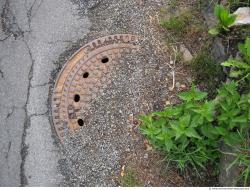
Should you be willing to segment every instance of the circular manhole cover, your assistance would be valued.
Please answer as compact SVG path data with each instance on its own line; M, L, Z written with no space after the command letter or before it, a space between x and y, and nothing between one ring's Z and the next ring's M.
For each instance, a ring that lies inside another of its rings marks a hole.
M97 39L89 43L76 52L65 65L59 75L55 84L52 100L52 113L54 126L60 140L62 141L68 132L73 132L84 125L86 111L90 108L91 103L98 95L110 82L109 70L117 64L123 55L139 48L136 44L138 40L138 36L126 34L119 34L117 35L112 35Z

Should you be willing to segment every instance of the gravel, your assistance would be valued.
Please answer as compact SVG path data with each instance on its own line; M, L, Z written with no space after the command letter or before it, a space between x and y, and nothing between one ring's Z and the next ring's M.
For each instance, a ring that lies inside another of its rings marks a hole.
M78 15L80 16L87 15L93 24L87 38L87 42L102 36L119 33L139 34L143 39L140 43L141 47L140 51L123 57L118 65L111 70L111 83L108 87L104 87L102 92L92 104L90 110L87 115L87 121L82 128L78 130L75 134L68 137L62 148L65 157L59 161L59 169L65 178L64 182L61 186L116 186L120 184L116 181L121 169L121 159L124 152L131 153L135 152L135 146L139 139L133 137L131 130L133 126L131 116L136 118L140 114L147 113L153 110L160 110L165 103L168 95L168 88L166 79L169 69L166 64L163 53L158 51L161 44L161 37L157 31L156 20L153 20L152 24L149 22L154 16L157 10L164 5L161 1L156 1L114 0L90 1L82 0L72 0L72 2L78 5L79 10Z

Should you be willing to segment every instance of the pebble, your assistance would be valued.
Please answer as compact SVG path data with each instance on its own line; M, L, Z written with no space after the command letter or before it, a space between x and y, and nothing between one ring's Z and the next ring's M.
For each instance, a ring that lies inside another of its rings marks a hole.
M189 50L183 45L180 46L180 51L183 55L183 61L186 63L190 62L193 58L193 57Z
M171 105L171 103L168 99L165 103L165 105Z
M183 89L187 88L186 87L186 85L185 84L181 84L180 88L181 87Z
M178 82L176 82L176 87L179 88L180 88L181 84Z

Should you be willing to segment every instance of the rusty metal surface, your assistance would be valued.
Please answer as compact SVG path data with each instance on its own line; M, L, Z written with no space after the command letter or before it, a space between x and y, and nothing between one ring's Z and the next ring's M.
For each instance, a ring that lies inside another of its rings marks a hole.
M92 101L97 97L99 93L107 87L111 81L109 76L110 71L119 61L123 55L139 48L136 44L138 40L138 36L126 34L118 34L116 35L112 35L97 39L89 43L76 52L65 65L59 75L55 84L52 100L52 113L54 126L60 140L63 141L66 134L73 132L80 127L84 126L85 114L88 110Z

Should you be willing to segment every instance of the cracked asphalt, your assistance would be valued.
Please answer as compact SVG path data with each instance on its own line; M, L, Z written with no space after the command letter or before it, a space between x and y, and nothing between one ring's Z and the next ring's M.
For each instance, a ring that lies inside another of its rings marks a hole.
M166 53L161 51L161 36L154 24L158 18L155 11L167 3L163 0L36 0L0 0L0 116L0 186L119 186L118 176L122 167L123 154L137 155L136 145L144 142L141 134L137 131L139 137L134 138L131 120L131 116L136 118L139 114L161 109L168 96L168 86L166 78L169 74L169 69L166 65ZM54 83L58 73L69 57L82 46L94 39L104 36L119 33L137 34L143 38L140 52L126 57L111 72L112 84L104 88L104 93L91 105L89 122L82 128L68 138L63 146L58 143L51 120L50 98ZM149 187L151 182L146 182Z
M58 186L62 180L62 176L57 169L57 164L60 157L60 150L55 144L51 128L49 116L49 90L51 87L51 72L56 68L55 64L58 59L60 54L69 46L75 43L80 39L84 38L89 31L91 24L87 17L76 15L77 7L68 0L0 0L0 13L1 17L0 30L0 186Z

